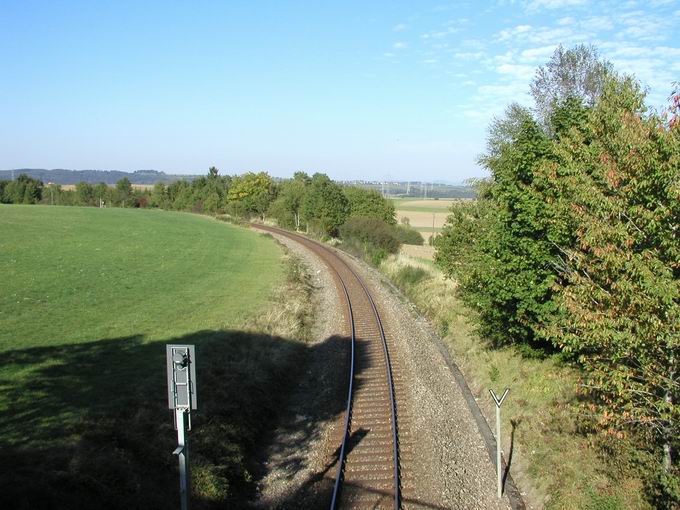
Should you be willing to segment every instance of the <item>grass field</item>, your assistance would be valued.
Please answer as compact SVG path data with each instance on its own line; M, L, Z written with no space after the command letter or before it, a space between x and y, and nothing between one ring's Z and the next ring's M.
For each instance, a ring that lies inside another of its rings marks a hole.
M12 349L77 343L129 335L143 335L148 341L208 328L226 328L234 325L265 299L273 284L281 278L280 251L273 243L243 230L199 216L171 212L113 209L12 206L0 206L0 271L3 275L3 291L0 297L0 352Z
M300 354L297 342L276 334L295 335L304 308L286 310L290 303L309 301L287 289L286 298L271 293L288 280L280 249L270 238L201 216L159 211L36 206L0 206L0 448L4 457L0 475L0 489L11 504L3 508L161 508L176 503L176 464L171 414L166 410L164 343L196 343L199 372L199 411L195 419L193 473L196 508L209 508L245 497L253 484L245 463L250 449L276 407L277 388L285 387L280 374ZM278 316L266 315L273 302L280 308Z

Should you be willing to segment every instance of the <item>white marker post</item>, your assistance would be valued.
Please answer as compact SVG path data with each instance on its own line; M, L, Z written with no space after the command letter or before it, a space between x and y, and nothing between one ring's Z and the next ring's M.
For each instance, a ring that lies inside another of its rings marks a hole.
M497 453L496 457L497 477L497 495L499 499L502 497L502 475L501 452L502 454L501 445L501 427L500 408L510 389L506 388L501 398L499 399L493 390L489 388L489 391L496 405L496 447Z

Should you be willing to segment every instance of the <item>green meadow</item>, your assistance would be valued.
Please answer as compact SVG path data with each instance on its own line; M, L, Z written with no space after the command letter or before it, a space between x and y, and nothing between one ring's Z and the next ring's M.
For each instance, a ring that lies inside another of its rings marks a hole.
M300 350L299 338L273 337L264 313L272 307L273 292L291 279L280 249L271 238L203 216L154 210L2 205L0 209L0 449L3 453L0 487L9 508L166 508L177 504L176 458L172 456L176 438L170 413L166 408L164 343L191 343L197 346L199 409L194 419L192 471L195 508L210 508L242 502L252 496L252 479L246 461L276 407L281 370L292 364Z
M0 273L3 277L0 298L0 351L88 342L129 335L143 335L147 342L209 328L223 328L235 325L264 300L274 283L281 279L280 251L275 244L252 233L202 216L153 210L111 209L61 207L0 206Z

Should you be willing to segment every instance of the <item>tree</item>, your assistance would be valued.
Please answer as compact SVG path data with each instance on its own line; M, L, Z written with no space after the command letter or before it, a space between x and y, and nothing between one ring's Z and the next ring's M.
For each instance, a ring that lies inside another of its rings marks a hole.
M76 186L75 190L76 202L77 205L86 206L91 206L95 205L95 199L94 188L89 183L85 182L79 182Z
M305 198L302 209L302 216L310 228L321 234L334 236L338 234L338 229L345 221L349 214L349 205L341 187L332 181L325 174L315 173L311 180L310 188Z
M586 107L592 107L601 95L607 78L612 72L613 67L609 62L600 58L597 51L593 46L579 45L566 50L560 45L553 54L549 62L543 66L539 67L530 87L531 93L535 104L534 108L538 121L549 132L554 109L561 105L567 98L574 97L580 99Z
M43 186L42 181L32 178L25 174L21 174L15 179L6 183L4 187L3 200L8 203L21 204L37 204L42 200Z
M8 203L9 199L5 197L5 190L7 186L11 181L7 180L0 180L0 203Z
M376 191L353 186L348 186L343 189L345 195L348 201L350 212L350 217L354 217L375 218L383 221L391 225L396 225L395 207L392 201L384 198Z
M227 193L229 202L242 202L242 209L247 213L258 214L264 222L266 212L275 198L275 188L274 183L270 176L265 172L256 173L249 172L232 179L230 188Z
M280 225L291 228L300 229L301 223L301 213L305 196L308 190L311 180L307 174L303 172L296 172L293 179L285 181L280 185L277 199L272 203L269 214L276 218Z
M124 208L128 203L132 194L132 186L130 180L126 177L125 177L116 182L116 190L117 200Z
M218 177L219 172L217 168L213 166L211 166L208 171L208 178L211 179L217 179Z
M105 203L109 201L111 194L111 190L109 186L104 182L100 182L94 186L94 194L97 207L101 203Z
M548 327L548 333L558 339L564 350L575 353L586 370L585 388L601 427L616 431L637 430L651 444L663 444L666 469L671 470L671 452L679 447L680 425L678 362L680 346L680 240L676 232L680 221L680 136L660 118L646 113L643 94L637 84L628 78L608 81L600 101L590 114L588 144L583 133L572 129L557 147L561 162L567 169L554 185L567 191L556 204L575 224L576 243L564 252L564 277L568 283L559 290L559 304L563 310Z

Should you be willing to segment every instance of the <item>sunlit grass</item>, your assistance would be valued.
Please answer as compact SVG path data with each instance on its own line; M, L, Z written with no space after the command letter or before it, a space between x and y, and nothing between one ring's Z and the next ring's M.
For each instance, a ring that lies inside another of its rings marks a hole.
M266 296L273 283L281 277L280 252L272 241L202 216L160 211L61 207L0 206L0 272L2 279L0 298L0 350L84 342L124 335L143 335L150 339L215 327L228 327L235 324Z

